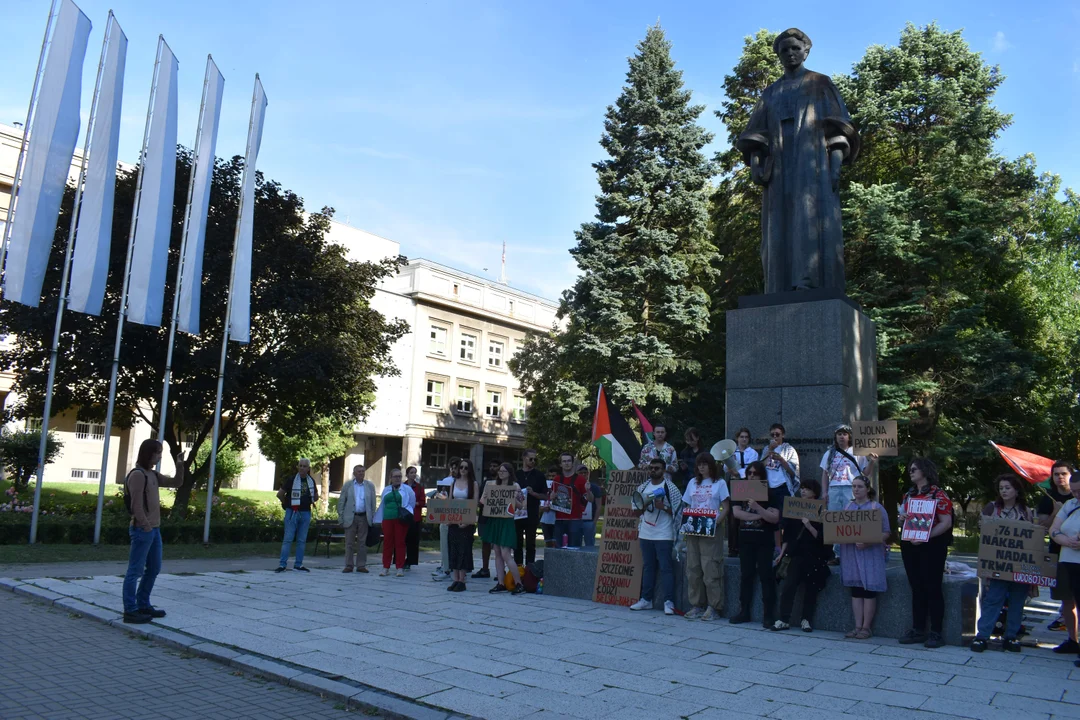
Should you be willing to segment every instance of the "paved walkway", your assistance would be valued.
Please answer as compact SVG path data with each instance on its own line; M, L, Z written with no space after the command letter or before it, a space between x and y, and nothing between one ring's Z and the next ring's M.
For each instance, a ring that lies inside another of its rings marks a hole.
M0 717L9 720L28 718L64 719L163 718L202 720L209 718L273 718L320 719L353 716L328 701L298 689L243 676L214 662L145 642L113 628L80 618L59 607L52 607L6 592L0 592L0 612L5 630L0 635L0 676L5 680L0 695Z
M170 614L157 623L165 637L199 649L216 648L223 658L265 669L265 673L305 687L351 687L362 698L371 694L364 686L422 703L412 716L446 717L447 711L488 718L673 718L711 719L749 717L844 720L851 718L921 719L935 717L1047 720L1052 716L1080 718L1080 691L1068 689L1080 675L1071 662L1040 647L1015 655L989 651L979 656L957 646L931 650L887 640L850 641L835 633L771 632L721 621L708 624L552 596L488 594L489 581L471 581L467 593L446 593L446 582L432 582L424 565L401 579L317 569L310 573L260 571L160 577L153 599ZM36 579L14 589L34 592L109 619L119 608L120 577L96 577L71 580Z

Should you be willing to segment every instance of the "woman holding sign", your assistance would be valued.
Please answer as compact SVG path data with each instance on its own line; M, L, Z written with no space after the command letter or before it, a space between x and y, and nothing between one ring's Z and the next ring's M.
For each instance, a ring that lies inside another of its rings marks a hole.
M506 569L510 570L514 583L513 595L525 593L525 587L521 584L518 568L513 558L513 551L516 546L517 535L514 515L512 510L504 517L488 517L481 529L481 539L491 545L495 555L496 581L490 593L504 592L508 590L504 583ZM515 494L511 507L525 504L525 498L518 484L514 480L515 468L509 463L504 462L497 468L495 483L488 483L488 489L512 487Z
M452 592L462 592L466 590L466 577L473 569L473 543L475 524L458 524L448 526L449 563L453 578L453 582L447 589ZM474 476L472 464L469 460L462 459L459 464L453 482L448 489L448 497L455 499L474 499L480 494Z
M686 566L689 600L692 607L685 615L686 619L712 620L722 613L724 601L724 524L730 505L727 483L718 474L716 461L710 453L704 452L697 455L694 461L695 476L689 481L683 497L683 532L686 542Z
M864 543L840 544L841 576L844 585L851 588L852 606L855 628L847 633L845 637L857 639L869 639L872 635L871 629L876 611L876 595L887 590L886 571L886 561L888 550L886 543L889 532L888 517L884 510L874 499L875 492L865 476L857 475L852 482L852 501L843 509L848 510L880 510L882 526L882 539L880 543L868 544Z
M740 522L739 538L740 582L740 612L728 620L732 624L746 623L750 621L755 579L760 582L764 612L763 627L770 628L775 624L776 599L777 589L773 567L775 542L774 536L779 530L783 497L786 493L786 488L769 488L768 499L763 501L749 500L732 506L732 513ZM768 477L765 463L756 460L746 468L745 479L761 481Z
M787 573L780 588L780 616L771 629L778 631L789 629L796 593L800 586L804 588L800 627L805 632L812 632L812 620L815 613L818 593L822 589L830 574L826 561L826 550L823 543L824 531L822 523L804 517L800 520L788 519L783 522L783 544L781 550L781 562L785 556L789 558ZM822 486L813 477L803 480L800 489L801 498L808 500L818 500Z
M977 634L970 647L973 652L982 653L986 648L991 634L1006 600L1008 604L1007 619L1002 647L1003 651L1020 652L1021 648L1016 639L1021 626L1024 606L1031 586L1021 583L989 578L981 578L982 586L980 597L980 615L977 627ZM995 481L997 492L997 498L983 508L980 520L984 518L1030 522L1033 518L1025 499L1023 482L1014 474L1002 474Z
M936 465L927 458L914 458L908 467L913 486L906 494L897 516L902 526L901 549L903 563L912 594L913 628L898 641L902 644L923 643L926 648L937 648L943 645L942 629L944 616L943 575L952 526L952 502L938 486L938 475ZM927 635L926 628L928 619L930 630Z

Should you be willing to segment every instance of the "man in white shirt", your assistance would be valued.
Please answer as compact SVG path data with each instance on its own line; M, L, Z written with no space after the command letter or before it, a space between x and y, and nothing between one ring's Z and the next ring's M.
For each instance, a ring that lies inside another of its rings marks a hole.
M648 464L649 480L637 488L652 508L633 511L639 518L639 538L643 559L641 598L631 606L630 610L644 610L652 607L658 568L664 597L664 612L668 615L674 615L674 577L672 556L675 534L674 514L681 505L681 494L678 488L672 481L665 479L666 466L664 460L656 458Z
M342 487L337 506L339 521L345 532L345 562L344 573L358 572L368 574L367 561L367 547L366 542L368 531L372 524L375 512L375 488L373 482L365 480L365 468L361 465L356 465L353 470L353 477L346 481Z
M440 537L441 565L432 575L432 579L436 581L442 581L450 577L450 567L448 540L448 524L442 523L439 525ZM445 489L448 493L454 482L460 462L460 458L452 457L449 461L450 474L437 482L437 488Z

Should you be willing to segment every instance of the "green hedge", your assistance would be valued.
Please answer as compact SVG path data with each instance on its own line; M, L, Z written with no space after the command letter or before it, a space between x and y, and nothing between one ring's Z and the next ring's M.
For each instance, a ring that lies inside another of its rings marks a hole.
M39 518L38 531L38 541L47 544L88 544L93 542L95 517L45 517ZM283 530L282 523L242 523L216 524L211 522L211 542L218 543L267 542L281 539ZM196 520L164 521L161 527L162 541L169 544L184 543L198 544L203 540L203 519ZM20 544L28 542L31 521L30 514L0 514L0 544ZM104 544L127 545L129 541L128 526L105 519L102 526L101 540ZM316 529L313 523L309 529L308 540L314 542Z

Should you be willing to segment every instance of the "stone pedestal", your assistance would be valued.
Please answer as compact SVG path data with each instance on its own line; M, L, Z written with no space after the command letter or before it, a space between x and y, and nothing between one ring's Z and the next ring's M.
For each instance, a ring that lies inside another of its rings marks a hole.
M726 313L726 436L733 439L741 426L750 428L756 448L767 443L769 426L778 422L785 426L787 440L799 451L802 477L820 477L819 463L823 453L832 444L834 427L842 421L877 419L876 366L876 340L874 323L847 296L823 291L803 291L740 298L740 308Z

